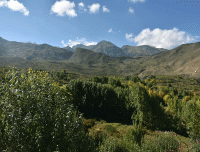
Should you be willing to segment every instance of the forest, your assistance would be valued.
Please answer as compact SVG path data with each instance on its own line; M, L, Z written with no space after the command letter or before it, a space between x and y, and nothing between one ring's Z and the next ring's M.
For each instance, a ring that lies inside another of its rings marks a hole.
M38 70L34 70L29 67L28 71L14 67L0 68L0 151L15 151L19 152L36 151L48 152L53 151L66 152L135 152L139 151L160 152L172 151L176 152L185 151L200 152L200 120L199 81L182 75L167 76L161 75L148 75L141 78L136 75L129 75L124 77L110 76L95 76L86 78L69 73L64 69L60 72Z

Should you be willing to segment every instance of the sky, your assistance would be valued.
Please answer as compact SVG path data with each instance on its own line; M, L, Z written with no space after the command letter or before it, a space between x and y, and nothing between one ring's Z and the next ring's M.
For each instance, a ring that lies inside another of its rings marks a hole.
M126 45L134 46L149 45L158 48L172 49L182 44L200 42L200 1L157 0L107 0L103 1L81 0L67 1L69 0L0 0L0 37L10 41L14 41L28 43L44 44L45 43L53 46L62 48L67 46L71 47L78 44L91 45L95 45L103 40L109 41L119 47Z

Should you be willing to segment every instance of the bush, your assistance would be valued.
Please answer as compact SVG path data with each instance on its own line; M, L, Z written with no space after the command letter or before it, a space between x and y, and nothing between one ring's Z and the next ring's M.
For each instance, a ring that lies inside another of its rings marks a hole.
M145 129L140 126L142 125L135 125L134 128L129 128L126 133L125 137L128 142L135 143L139 146L141 146L142 142L143 139L145 134L146 134L146 130Z
M87 136L83 129L83 122L82 117L73 107L69 102L71 98L68 92L64 92L57 86L52 86L51 80L46 77L44 72L32 73L34 72L29 68L29 74L24 76L14 70L7 72L5 76L6 81L0 85L0 91L2 95L0 99L0 129L1 127L0 136L0 143L1 147L0 151L4 150L13 151L45 151L43 152L50 150L55 151L58 144L59 151L66 151L66 149L73 151L91 151L94 147L93 140Z
M112 138L107 135L103 140L102 144L100 144L99 148L99 152L126 152L128 151L123 145L118 143L118 141Z
M144 145L143 143L142 150L145 151L149 151L149 150L153 152L159 152L157 151L161 152L159 151L163 152L166 152L166 150L169 151L177 151L177 150L179 147L179 143L174 139L174 135L173 134L169 135L165 135L161 134L159 135L157 134L153 137L151 137L145 140L144 141Z
M114 133L118 133L118 132L115 127L114 127L111 125L106 125L105 128L106 130L110 135Z
M199 125L200 127L200 120L199 122L200 116L200 112L199 114L200 106L196 103L195 99L189 101L185 104L187 105L184 105L182 109L182 113L183 119L184 119L186 123L186 127L188 131L189 136L191 139L191 141L196 141L196 140L200 141L200 130Z
M93 119L84 119L84 129L87 133L89 131L87 130L95 125L95 120Z

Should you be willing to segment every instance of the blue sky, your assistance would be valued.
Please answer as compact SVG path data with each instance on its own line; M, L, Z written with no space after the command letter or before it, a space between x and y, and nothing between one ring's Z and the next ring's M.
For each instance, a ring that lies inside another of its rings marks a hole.
M68 1L64 0L0 0L0 37L10 41L27 42L42 44L46 43L53 46L59 47L72 46L77 44L94 45L103 40L109 41L119 47L126 45L136 46L145 45L153 46L159 48L172 49L182 44L199 42L200 36L200 1L157 0L107 0L103 1L81 0Z

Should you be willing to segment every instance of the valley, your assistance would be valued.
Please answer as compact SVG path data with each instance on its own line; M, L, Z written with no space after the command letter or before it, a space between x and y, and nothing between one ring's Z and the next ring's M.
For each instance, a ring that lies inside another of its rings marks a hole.
M8 90L19 88L23 89L29 97L28 91L37 82L38 86L30 90L33 94L31 96L31 102L27 103L25 95L20 101L28 106L33 105L36 100L35 93L41 100L37 103L43 106L43 99L48 100L48 104L55 102L61 107L62 104L60 98L65 99L67 104L71 103L75 108L80 112L84 114L79 123L83 120L84 136L89 138L86 141L95 143L95 140L99 142L93 149L105 150L105 148L114 147L126 151L135 151L138 147L144 151L151 149L157 150L161 144L165 146L159 149L168 150L166 142L175 150L187 151L192 148L194 151L199 149L199 144L194 142L199 140L199 132L198 122L193 120L198 120L199 103L200 95L199 78L200 74L198 70L200 65L199 61L200 57L199 51L200 47L199 42L190 44L185 44L171 50L161 50L159 53L150 49L149 56L144 50L134 53L139 55L134 56L126 54L128 56L117 56L117 52L113 53L111 48L114 45L105 41L95 46L91 46L90 49L95 48L95 50L88 50L86 46L77 47L73 53L66 48L56 48L48 45L22 44L19 42L10 42L0 39L0 80L1 84L0 88L0 92L2 96L0 100L6 108L8 106L5 101L7 96L10 99L16 99L9 101L13 109L18 105L11 101L18 100L18 96L24 96L20 92L11 95ZM27 79L23 82L24 78L12 71L14 66L15 71L25 73ZM44 84L48 83L41 79L51 79L52 90ZM53 95L59 92L59 100L54 100ZM39 95L38 89L42 89L43 86L43 95ZM141 122L134 126L132 122L136 120ZM29 132L35 139L38 134ZM136 107L143 107L134 114ZM110 48L111 54L108 49L101 52L102 48ZM45 96L47 90L51 92L49 96ZM100 90L97 94L96 84ZM89 142L86 147L91 148ZM80 127L80 130L74 134L82 132ZM139 113L144 115L144 117L139 116ZM12 79L12 73L16 74ZM132 117L137 115L139 119ZM77 119L74 114L73 119ZM170 138L166 133L170 133ZM3 136L1 141L5 140ZM117 114L117 118L113 117ZM193 142L189 141L193 138ZM147 46L142 47L147 49ZM35 123L35 127L38 127Z

